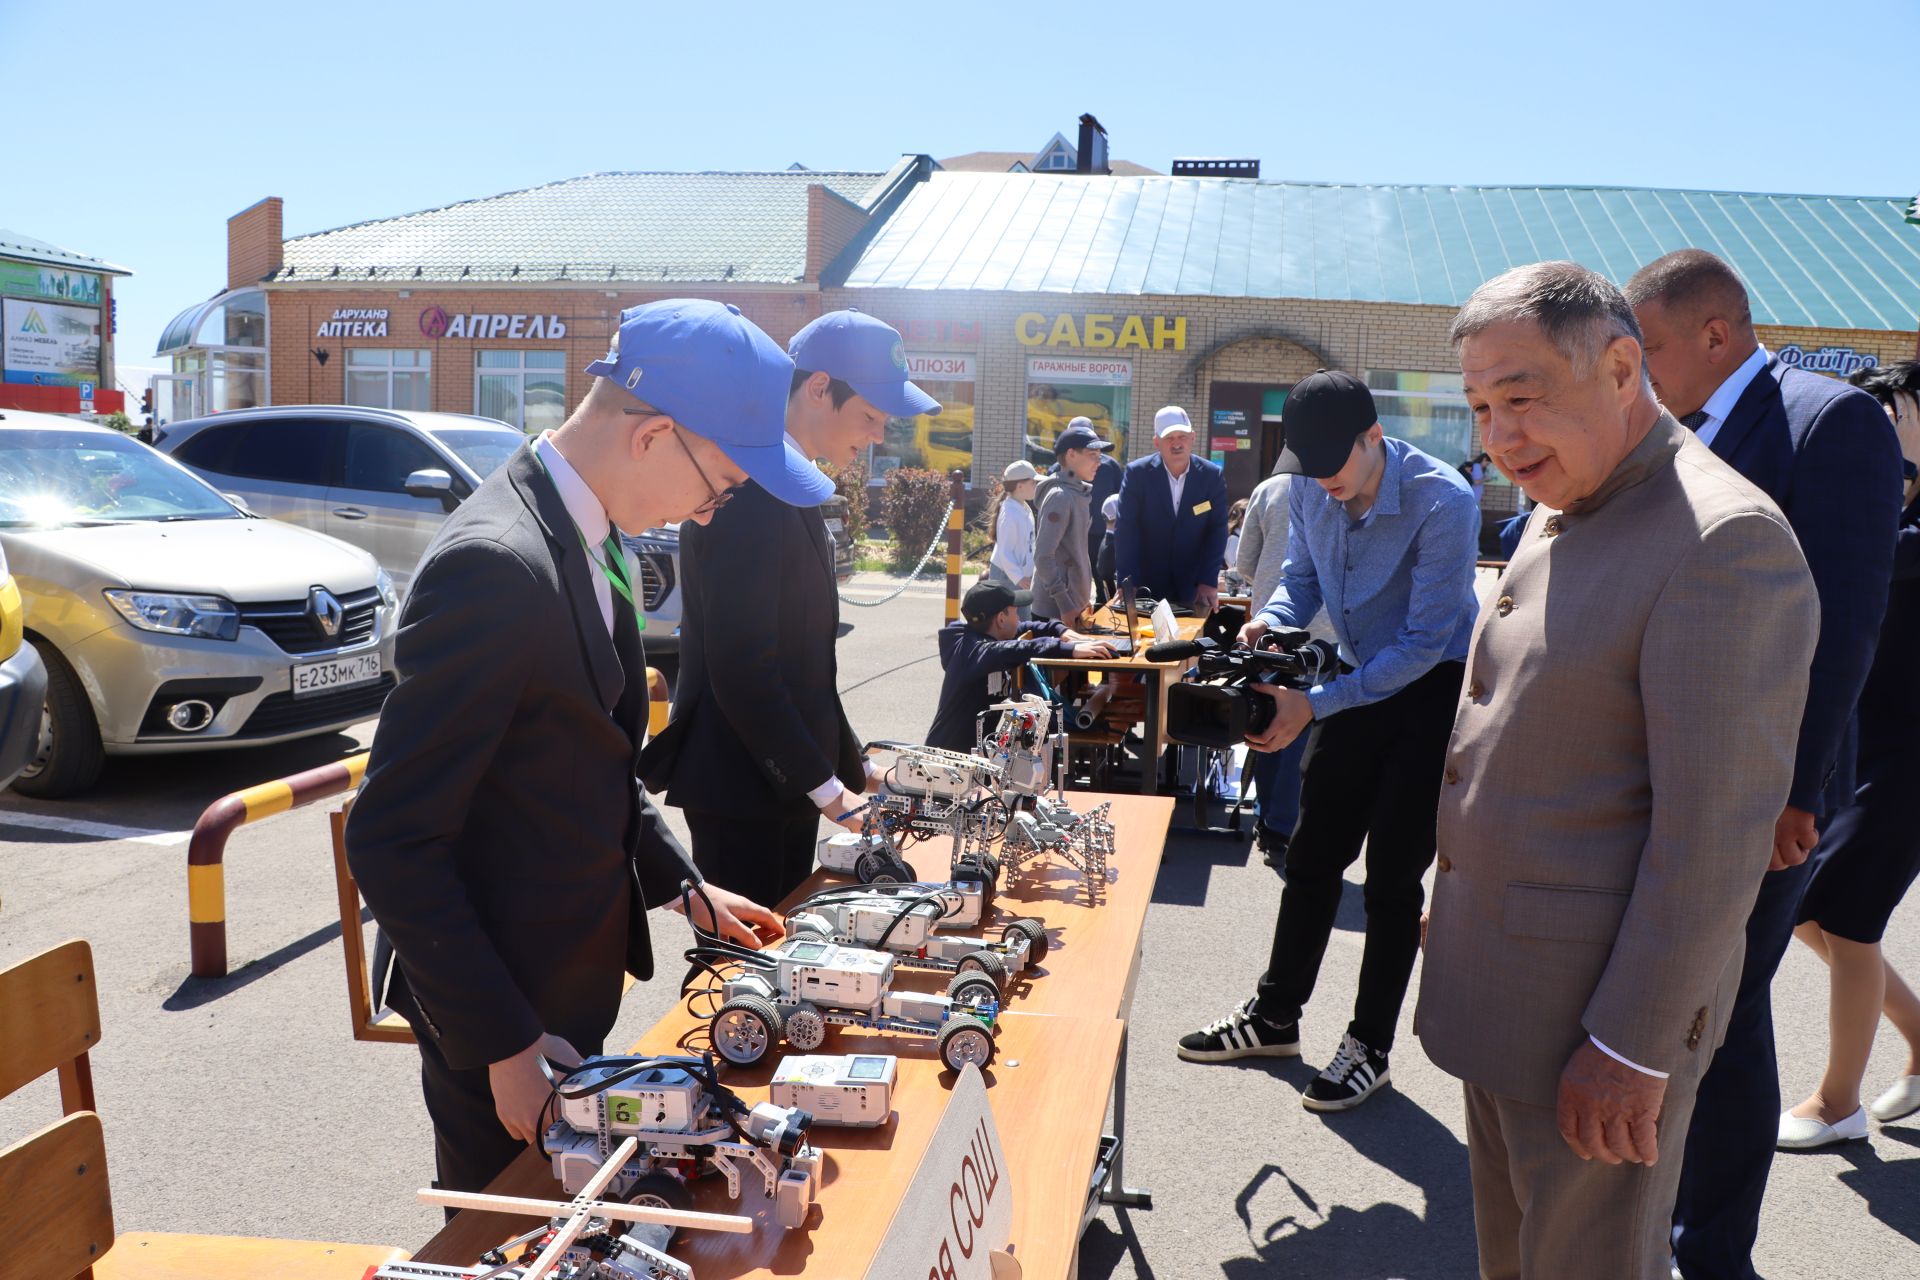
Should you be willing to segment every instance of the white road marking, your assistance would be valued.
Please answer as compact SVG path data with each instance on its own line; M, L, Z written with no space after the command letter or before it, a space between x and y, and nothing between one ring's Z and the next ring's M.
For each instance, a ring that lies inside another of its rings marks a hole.
M163 831L13 811L0 810L0 826L15 826L48 830L109 840L117 840L161 846L171 846L189 842L192 831Z

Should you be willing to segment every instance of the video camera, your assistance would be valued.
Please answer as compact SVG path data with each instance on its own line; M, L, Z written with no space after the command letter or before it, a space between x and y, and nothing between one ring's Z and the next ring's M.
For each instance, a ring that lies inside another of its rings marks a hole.
M1277 707L1271 696L1247 689L1247 684L1264 683L1305 690L1325 682L1338 671L1339 661L1335 647L1303 630L1282 627L1266 633L1258 650L1239 645L1225 646L1211 637L1152 646L1145 652L1149 661L1171 661L1197 656L1196 668L1169 690L1166 713L1168 735L1173 741L1225 750L1266 729L1271 723Z

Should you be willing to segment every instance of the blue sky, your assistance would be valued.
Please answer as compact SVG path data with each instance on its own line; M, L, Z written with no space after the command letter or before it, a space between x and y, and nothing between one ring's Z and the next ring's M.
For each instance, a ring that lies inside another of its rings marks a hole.
M120 289L119 362L132 391L166 320L225 283L225 218L267 195L283 196L291 235L598 171L643 169L884 168L900 154L1035 149L1090 110L1109 128L1114 154L1164 171L1173 155L1258 156L1265 176L1314 181L1591 184L1851 194L1920 192L1914 64L1920 56L1920 4L1913 0L1839 0L1813 5L1619 1L1606 5L1484 3L1017 3L608 4L583 0L187 5L0 0L0 78L8 105L9 163L0 185L0 226L132 268Z

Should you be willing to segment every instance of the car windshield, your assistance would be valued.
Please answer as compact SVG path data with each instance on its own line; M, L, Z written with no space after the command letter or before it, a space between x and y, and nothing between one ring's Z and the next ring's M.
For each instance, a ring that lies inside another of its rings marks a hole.
M210 487L131 438L107 433L32 429L0 429L0 528L47 527L125 522L244 518L241 512Z
M526 438L517 431L485 428L437 429L433 434L479 477L484 480L506 462Z

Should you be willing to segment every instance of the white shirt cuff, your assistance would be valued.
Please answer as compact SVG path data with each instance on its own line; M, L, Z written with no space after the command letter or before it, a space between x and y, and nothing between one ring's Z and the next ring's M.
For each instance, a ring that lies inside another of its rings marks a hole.
M1650 1069L1640 1065L1616 1052L1590 1034L1590 1042L1604 1054L1618 1062L1652 1078L1669 1079L1669 1073Z
M824 782L807 793L809 798L817 808L828 810L829 806L847 794L846 788L836 776L832 776ZM834 811L838 811L837 805Z

